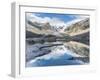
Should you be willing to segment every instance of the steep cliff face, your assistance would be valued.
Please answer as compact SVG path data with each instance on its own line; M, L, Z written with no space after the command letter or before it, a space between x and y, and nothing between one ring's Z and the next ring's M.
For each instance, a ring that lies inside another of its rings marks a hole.
M90 42L89 37L90 37L89 32L90 31L80 34L72 36L71 37L72 41L80 42L86 44L87 45L91 44L88 42Z
M26 31L27 31L38 34L44 34L49 35L47 34L52 34L54 32L49 28L51 28L49 24L45 23L46 24L34 22L28 21L26 24Z
M89 25L90 27L89 22L89 18L87 18L83 20L73 24L67 27L64 31L66 33L70 35L75 35L83 33L87 31L88 33L89 29Z
M90 34L89 36L90 32L89 27L90 27L89 22L89 18L87 18L83 20L73 24L69 26L64 30L65 34L66 34L70 35L71 39L71 41L74 41L83 43L87 45L89 45L89 40Z

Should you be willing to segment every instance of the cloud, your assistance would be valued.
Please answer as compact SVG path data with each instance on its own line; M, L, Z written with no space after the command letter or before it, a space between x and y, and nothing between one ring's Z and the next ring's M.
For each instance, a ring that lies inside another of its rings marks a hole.
M56 27L60 27L63 26L65 28L70 25L77 22L89 17L89 16L73 15L69 16L75 18L71 21L65 22L59 18L55 17L50 18L52 17L41 17L40 14L31 13L27 13L27 19L28 19L34 22L44 23L49 22L50 24L51 25Z
M32 20L30 21L43 23L49 22L52 26L66 26L66 23L58 18L54 17L53 18L47 17L40 17L36 14L32 13L27 13L27 19Z

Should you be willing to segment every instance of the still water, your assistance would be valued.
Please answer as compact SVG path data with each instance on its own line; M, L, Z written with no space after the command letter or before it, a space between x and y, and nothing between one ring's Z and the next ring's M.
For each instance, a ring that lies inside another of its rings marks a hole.
M63 44L60 42L51 42L53 43L49 43L41 44L37 43L33 45L31 45L27 43L26 50L26 67L35 67L50 66L56 66L71 65L79 65L88 64L89 62L89 48L86 46L75 43L63 43Z

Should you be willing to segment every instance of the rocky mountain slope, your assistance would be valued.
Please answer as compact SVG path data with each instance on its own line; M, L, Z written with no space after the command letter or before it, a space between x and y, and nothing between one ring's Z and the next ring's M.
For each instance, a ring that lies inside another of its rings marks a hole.
M80 21L69 26L64 30L64 32L70 35L75 35L83 33L87 31L88 33L89 29L89 25L90 27L89 23L89 21L90 23L89 18L87 18L85 19Z
M89 45L89 25L90 27L89 22L89 18L87 18L85 19L80 21L72 24L73 25L68 26L65 28L63 33L60 33L59 29L55 28L53 27L55 26L51 26L49 22L45 23L41 23L28 21L27 23L26 32L26 38L31 37L31 38L35 36L36 38L36 36L40 36L43 35L41 36L46 35L55 35L56 38L58 36L65 39L67 38L63 38L66 36L68 37L67 40L69 37L71 41L75 41L84 43L85 44ZM60 29L62 29L61 27Z

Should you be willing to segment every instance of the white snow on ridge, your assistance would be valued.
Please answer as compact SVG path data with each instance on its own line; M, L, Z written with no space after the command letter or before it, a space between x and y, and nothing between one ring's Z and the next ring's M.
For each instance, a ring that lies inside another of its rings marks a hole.
M31 20L29 21L36 22L43 24L48 22L49 24L50 22L51 28L52 26L54 30L55 28L58 32L64 32L64 29L69 26L75 23L85 19L90 17L88 16L84 16L78 15L75 20L74 18L72 21L65 22L62 20L58 18L54 17L53 18L47 17L42 17L38 16L35 14L31 13L27 13L27 18ZM57 30L57 29L58 29L59 30Z

